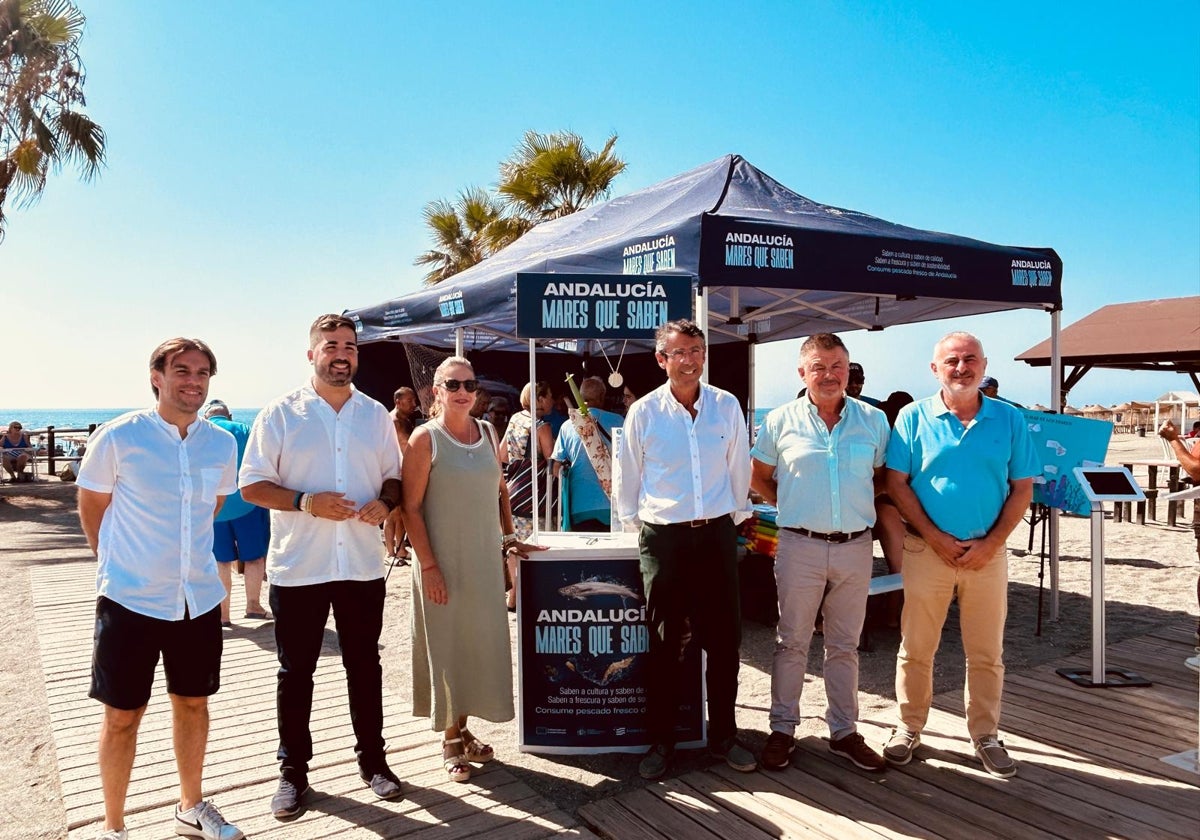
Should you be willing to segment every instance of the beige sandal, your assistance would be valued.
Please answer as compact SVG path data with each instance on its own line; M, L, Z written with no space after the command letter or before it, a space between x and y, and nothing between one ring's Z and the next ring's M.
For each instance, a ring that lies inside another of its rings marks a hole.
M471 773L471 768L463 746L463 737L443 741L443 750L444 768L447 772L450 780L456 782L465 782L469 780ZM447 754L447 749L457 744L461 746Z
M470 762L482 764L494 759L494 751L491 746L480 741L465 728L461 728L460 734L465 746L464 754Z

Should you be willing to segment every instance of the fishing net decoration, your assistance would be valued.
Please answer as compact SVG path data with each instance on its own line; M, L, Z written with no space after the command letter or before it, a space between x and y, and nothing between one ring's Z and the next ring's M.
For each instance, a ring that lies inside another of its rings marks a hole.
M422 345L405 342L404 346L414 390L416 391L421 411L426 417L430 416L430 411L432 404L432 390L434 374L439 364L447 358L451 357L453 353L436 350Z

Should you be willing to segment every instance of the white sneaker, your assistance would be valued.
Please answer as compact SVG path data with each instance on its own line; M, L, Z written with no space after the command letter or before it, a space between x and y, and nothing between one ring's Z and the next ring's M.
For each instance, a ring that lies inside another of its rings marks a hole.
M1197 672L1200 672L1200 654L1185 659L1185 665L1190 669Z
M97 840L128 840L128 834L126 829L122 828L123 829L116 829L108 830L98 836Z
M177 835L201 838L205 840L244 840L245 835L241 830L226 821L212 802L206 800L198 803L187 811L180 811L177 806L175 814L175 831Z

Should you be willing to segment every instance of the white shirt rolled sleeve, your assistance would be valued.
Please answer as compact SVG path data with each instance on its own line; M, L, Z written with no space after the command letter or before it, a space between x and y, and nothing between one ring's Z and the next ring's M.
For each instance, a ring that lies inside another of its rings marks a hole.
M261 412L252 429L238 479L241 488L264 480L298 493L341 492L358 508L378 498L385 480L400 478L400 453L392 420L384 406L356 390L337 413L309 384L274 401ZM383 553L378 527L353 519L336 522L298 511L270 510L271 538L267 556L267 573L272 585L299 586L342 580L373 580L383 576Z
M671 393L668 382L629 407L620 459L621 478L616 507L622 523L670 524L729 515L738 523L750 514L748 494L751 471L747 431L740 404L732 394L702 383L694 419Z

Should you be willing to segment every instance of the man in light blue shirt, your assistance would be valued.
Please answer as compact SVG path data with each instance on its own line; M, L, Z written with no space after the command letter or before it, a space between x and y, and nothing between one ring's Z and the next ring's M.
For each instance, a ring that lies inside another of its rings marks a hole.
M847 398L846 387L852 369L847 349L837 335L820 334L809 337L800 348L799 374L806 387L805 395L769 413L752 452L752 488L778 508L779 539L775 567L780 616L772 668L771 731L760 761L770 771L788 767L800 714L800 701L815 622L824 597L825 679L830 750L865 770L882 771L886 765L882 757L867 745L855 726L858 714L858 643L864 619L873 562L871 528L875 521L874 493L881 478L889 430L884 412L860 400Z
M569 527L563 530L601 532L610 530L610 497L604 490L587 454L581 438L573 423L567 422L559 430L551 458L555 463L556 475L561 464L570 465L567 473L569 509L563 516L569 516ZM620 415L601 409L607 389L603 380L595 376L584 379L580 386L580 394L588 407L588 412L605 434L610 447L612 429L621 426L623 419Z
M988 773L1003 778L1016 774L1016 765L997 738L1004 673L1002 654L1007 601L1007 540L1031 502L1033 477L1041 472L1023 415L1011 406L983 395L978 389L987 365L981 342L968 332L949 333L935 346L931 370L942 386L935 396L907 405L898 416L887 450L887 489L908 525L903 564L905 603L901 620L902 641L898 654L896 690L900 723L884 748L884 757L894 765L908 764L920 740L932 699L933 660L951 600L957 599L966 667L966 723L978 757Z
M265 578L265 561L270 535L269 515L266 509L246 502L238 490L227 497L214 522L214 553L218 570L226 595L221 605L221 625L226 628L232 627L230 605L232 585L232 565L240 560L246 595L244 618L261 621L270 618L260 601L262 585ZM237 462L240 469L251 430L249 425L233 420L229 408L222 400L211 400L204 410L204 416L209 422L233 435L237 443Z

